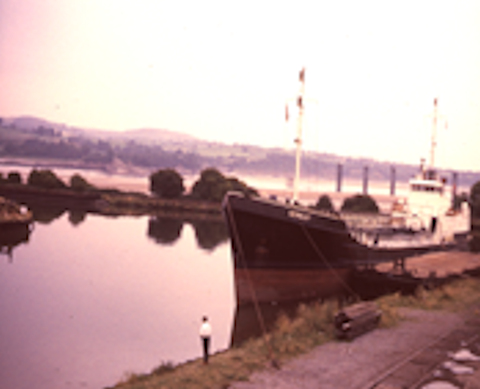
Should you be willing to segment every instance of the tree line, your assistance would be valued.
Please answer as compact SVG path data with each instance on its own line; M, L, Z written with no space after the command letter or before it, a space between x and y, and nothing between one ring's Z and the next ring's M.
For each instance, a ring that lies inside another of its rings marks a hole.
M184 197L214 202L220 202L228 191L238 191L243 193L247 196L259 196L258 191L237 178L226 176L216 168L210 167L201 171L199 177L194 183L189 193L186 193L183 176L176 170L172 168L160 169L150 174L149 179L151 194L160 198L169 199L176 199ZM90 183L78 173L71 176L67 184L50 169L32 169L27 178L25 184L35 187L47 189L69 189L80 192L101 190ZM374 199L368 195L356 195L345 199L340 211L357 212L370 212L377 213L379 209ZM480 220L480 180L471 187L470 195L462 194L455 199L456 204L467 199L472 209L472 219ZM23 184L20 172L12 171L5 176L0 171L0 184ZM322 194L313 208L331 212L335 212L330 197Z
M228 191L238 191L243 193L247 196L258 196L258 191L237 178L226 176L216 169L211 167L201 171L200 176L194 184L190 192L186 194L186 189L184 183L184 178L174 169L169 168L157 170L149 176L151 194L160 198L169 199L177 199L186 197L198 200L214 202L220 202ZM45 189L67 189L79 192L94 191L102 191L77 173L71 176L67 184L50 169L32 169L24 183L19 172L13 171L9 172L5 177L0 172L0 184L24 184L34 187Z

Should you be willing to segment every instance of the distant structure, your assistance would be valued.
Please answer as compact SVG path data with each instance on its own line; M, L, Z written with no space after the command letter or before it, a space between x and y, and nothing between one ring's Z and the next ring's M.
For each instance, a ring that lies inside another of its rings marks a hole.
M341 192L342 182L343 167L341 163L340 162L337 166L337 192L339 193Z
M396 170L395 166L391 166L390 185L390 194L391 196L395 196L396 184Z
M368 194L368 182L369 168L368 166L364 166L363 177L363 194Z

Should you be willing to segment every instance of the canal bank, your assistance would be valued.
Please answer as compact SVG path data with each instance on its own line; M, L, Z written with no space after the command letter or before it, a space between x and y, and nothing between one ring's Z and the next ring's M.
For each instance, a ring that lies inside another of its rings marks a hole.
M453 251L427 254L406 260L402 267L386 263L377 265L375 271L377 275L387 277L396 276L398 282L415 282L421 289L411 301L412 307L399 306L397 312L400 319L399 325L389 328L378 328L349 342L329 342L315 348L310 352L286 363L279 369L269 368L251 375L248 381L232 383L230 389L254 389L267 388L284 389L315 388L389 389L422 388L429 389L480 388L480 300L466 292L456 294L450 288L449 282L473 282L479 293L478 278L470 278L480 271L480 255L462 251ZM424 289L430 285L438 287L430 292ZM391 302L386 304L391 309L397 303Z
M148 374L128 376L116 388L223 388L242 389L275 388L279 389L320 387L325 388L418 388L439 377L450 377L452 382L475 380L478 375L478 361L462 363L473 370L467 374L459 376L452 375L446 367L455 362L450 356L468 346L473 354L480 355L477 335L480 334L480 284L474 276L465 273L456 279L432 290L420 288L414 296L404 296L398 293L378 298L376 302L382 312L382 320L378 328L349 342L334 340L332 319L339 306L332 302L316 303L298 308L296 319L281 316L272 332L267 335L214 355L209 366L203 366L199 359L175 367L167 365L161 366Z

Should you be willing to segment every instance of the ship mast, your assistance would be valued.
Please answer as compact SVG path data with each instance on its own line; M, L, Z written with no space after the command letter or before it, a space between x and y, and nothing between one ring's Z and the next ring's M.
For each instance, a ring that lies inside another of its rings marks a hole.
M297 100L297 105L299 110L298 114L297 123L297 136L294 141L296 144L296 151L295 174L293 186L293 200L294 202L298 201L300 178L301 152L302 140L302 130L304 107L303 102L304 104L305 78L305 68L302 68L299 75L300 87L299 94Z
M430 169L433 170L434 168L434 159L436 143L437 127L438 120L438 116L437 97L436 99L435 97L434 102L433 120L432 127L431 148L430 155Z

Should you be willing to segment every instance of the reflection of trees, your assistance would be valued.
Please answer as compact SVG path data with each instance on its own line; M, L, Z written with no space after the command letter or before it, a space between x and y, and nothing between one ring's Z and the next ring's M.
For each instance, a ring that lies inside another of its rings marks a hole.
M85 210L70 210L69 213L69 220L71 224L75 226L78 225L84 221L86 217L87 213Z
M28 242L30 234L30 226L27 224L22 224L20 225L14 225L6 227L0 227L0 254L7 254L11 260L12 257L13 249L17 246L25 242Z
M170 217L157 217L149 219L148 236L153 239L158 243L163 244L172 244L180 237L183 226L183 220L178 218Z
M194 220L190 222L194 226L197 243L200 247L206 250L212 250L220 244L228 241L229 237L227 228L225 222L222 220Z
M44 207L36 205L31 205L30 208L33 214L34 220L40 223L44 224L48 224L57 218L58 218L66 211L66 207L54 207L50 206L48 207Z

